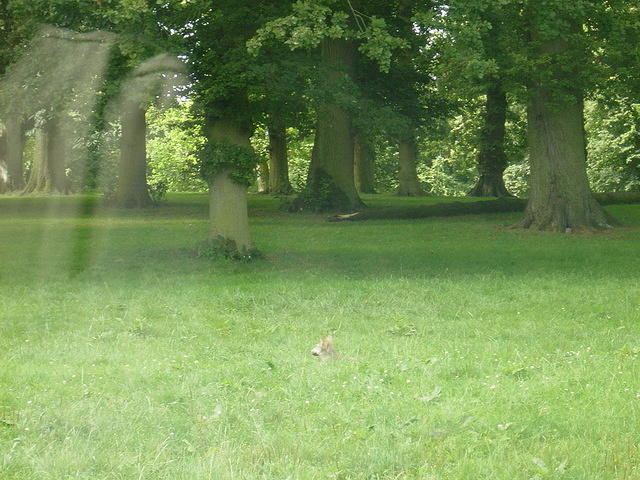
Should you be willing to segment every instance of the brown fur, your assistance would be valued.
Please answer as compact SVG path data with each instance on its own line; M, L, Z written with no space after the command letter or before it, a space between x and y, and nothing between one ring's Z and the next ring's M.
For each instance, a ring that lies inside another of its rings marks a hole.
M334 357L337 353L334 347L333 340L333 336L327 336L320 339L319 343L312 349L310 353L314 356L318 356L324 359Z

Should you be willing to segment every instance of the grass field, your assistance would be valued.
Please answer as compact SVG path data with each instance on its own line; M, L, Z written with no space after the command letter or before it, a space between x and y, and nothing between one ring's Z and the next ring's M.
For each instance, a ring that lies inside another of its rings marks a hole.
M506 229L519 215L496 215L334 224L317 215L286 215L277 209L278 201L264 196L251 198L252 234L267 259L249 264L195 258L190 249L207 235L205 196L173 194L165 206L143 211L105 210L90 197L53 199L0 197L0 479L135 479L161 480L234 479L388 479L401 480L640 479L640 206L607 207L625 226L604 234L585 236L525 233ZM332 333L340 357L325 362L308 354L319 336ZM434 201L367 196L374 206Z

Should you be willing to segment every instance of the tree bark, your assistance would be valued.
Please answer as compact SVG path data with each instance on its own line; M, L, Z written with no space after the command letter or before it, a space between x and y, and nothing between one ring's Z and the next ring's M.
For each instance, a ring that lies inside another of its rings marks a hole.
M532 40L538 43L537 60L543 59L547 63L538 76L534 75L528 87L529 98L527 107L528 137L530 160L530 195L524 217L518 225L525 228L563 232L598 230L610 227L614 221L604 211L594 198L589 186L586 169L586 146L582 92L575 84L574 71L566 68L570 58L587 58L586 54L559 33L553 38L534 29L531 33ZM576 23L570 26L574 35L582 35L582 26Z
M58 118L51 118L44 126L36 128L34 156L28 182L23 192L25 194L69 194L69 186L65 171L66 161L65 138Z
M400 196L423 196L424 192L417 177L417 147L415 134L412 134L404 138L399 141L399 173L398 175L399 183L396 194Z
M6 180L5 185L6 191L20 191L25 187L24 180L24 160L23 156L24 146L24 136L22 126L19 120L12 119L5 120L5 154Z
M354 153L354 173L356 189L360 193L364 193L371 194L376 193L375 188L375 152L369 141L363 136L359 134L355 136Z
M293 209L308 209L316 211L352 211L364 205L356 192L354 180L354 142L350 115L336 99L334 94L339 94L344 87L344 83L352 77L355 65L356 50L353 42L340 39L324 38L321 43L321 83L325 92L330 92L317 109L317 127L312 161L310 166L306 189L293 204Z
M118 172L118 186L115 198L116 205L125 208L142 208L151 205L152 201L149 192L146 174L147 167L146 146L146 111L138 103L125 105L124 104L121 119L120 158Z
M235 247L238 252L243 253L253 249L254 247L251 241L249 230L246 192L247 186L239 184L233 181L230 176L233 172L230 168L216 173L208 179L209 189L210 222L209 239L215 241L223 240L235 242ZM208 124L206 133L208 141L215 143L220 142L251 149L250 138L250 133L231 122L222 120L217 120Z
M589 187L586 170L585 140L583 124L583 101L552 102L551 93L542 87L535 87L531 93L527 113L531 171L530 182L530 194L524 218L519 225L525 228L563 232L594 230L609 228L612 221L594 198Z
M269 165L267 161L261 161L258 165L257 190L259 194L266 194L270 193L270 186L269 188L270 180L270 170Z
M498 80L493 79L487 89L484 123L480 136L480 146L477 163L479 178L476 184L469 192L468 196L493 197L499 197L512 196L508 191L504 183L503 175L507 165L506 155L504 149L506 116L508 107L506 94Z
M286 131L285 127L275 126L271 125L268 129L269 141L269 169L270 173L269 180L269 189L270 193L278 195L287 195L292 193L293 189L290 183L289 176L287 142Z

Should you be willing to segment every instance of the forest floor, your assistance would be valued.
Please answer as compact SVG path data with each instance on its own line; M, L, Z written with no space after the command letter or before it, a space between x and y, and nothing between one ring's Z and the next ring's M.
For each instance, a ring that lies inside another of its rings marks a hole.
M324 216L283 214L277 199L251 197L251 235L267 259L249 263L195 258L191 248L207 234L207 208L204 194L171 195L165 206L141 211L104 209L91 197L39 198L0 197L0 476L3 480L120 479L176 480L337 479L420 480L639 479L640 470L640 205L606 207L625 226L597 235L542 234L508 230L520 214L504 214L330 224ZM325 362L308 354L320 336L333 334L339 357ZM412 204L437 200L366 196L368 202L377 206Z

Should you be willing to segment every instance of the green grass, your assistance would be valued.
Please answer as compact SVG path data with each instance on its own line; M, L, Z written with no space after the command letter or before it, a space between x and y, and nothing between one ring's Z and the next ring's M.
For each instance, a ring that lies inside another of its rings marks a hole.
M207 228L205 196L173 195L165 206L143 211L104 210L94 198L0 198L0 479L172 479L419 479L424 480L493 479L640 479L640 255L640 206L607 207L625 226L609 233L589 236L523 233L500 227L515 222L519 215L496 215L334 224L314 215L288 215L277 210L278 201L267 197L251 198L253 238L268 259L250 264L195 259L189 249L205 237ZM319 337L332 332L340 358L325 362L308 354ZM435 200L366 197L376 206Z

